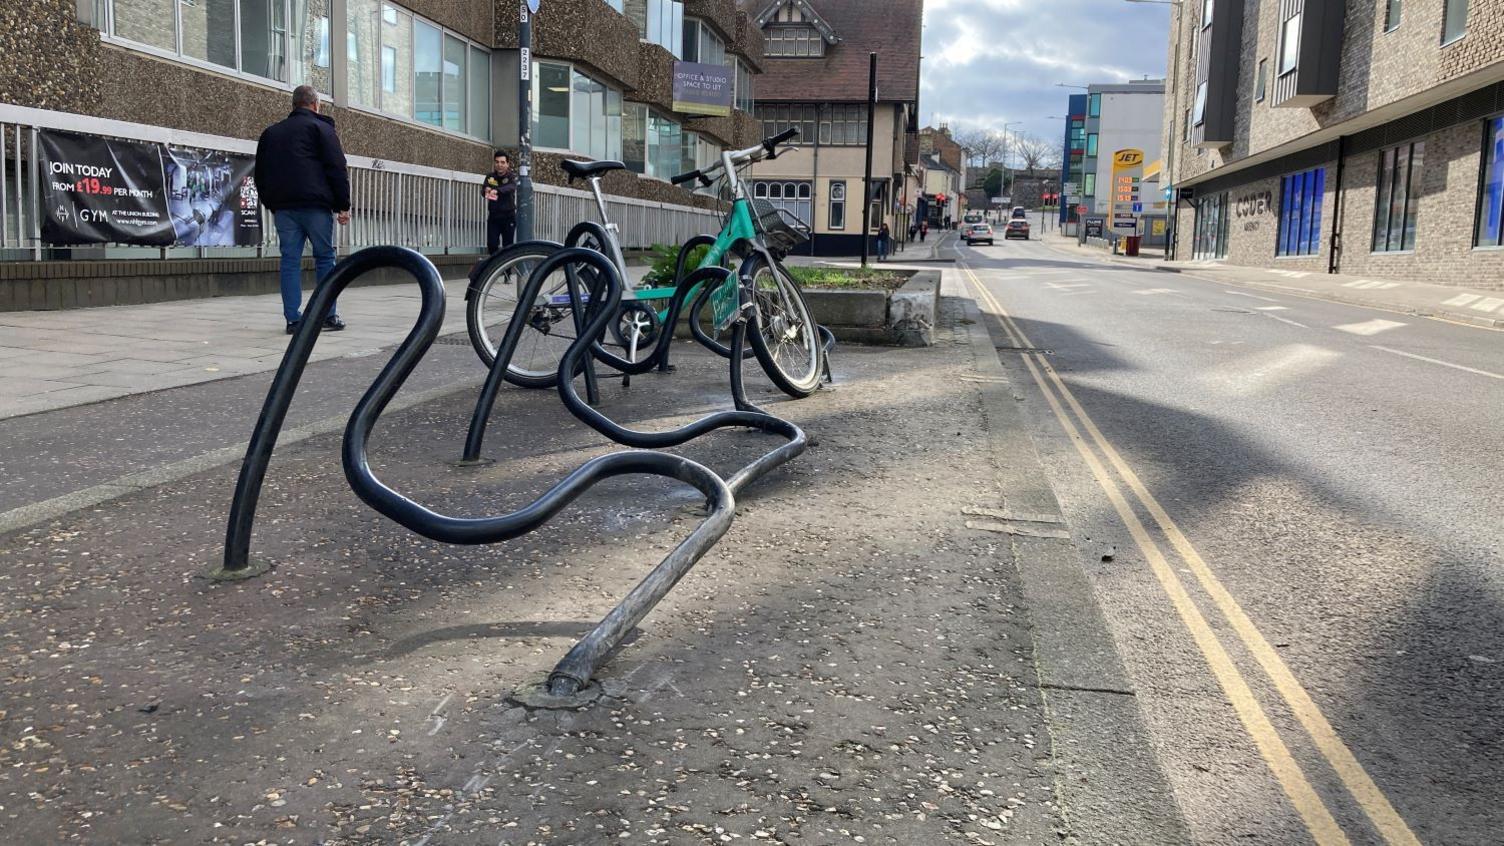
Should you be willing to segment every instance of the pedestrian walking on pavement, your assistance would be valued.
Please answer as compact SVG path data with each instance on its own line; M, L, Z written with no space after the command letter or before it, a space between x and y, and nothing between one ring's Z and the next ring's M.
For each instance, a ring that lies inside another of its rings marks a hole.
M929 227L927 221L925 221L920 223L919 232L919 239L922 244L926 239Z
M492 255L501 248L515 243L516 223L516 198L517 178L511 168L508 154L498 149L493 156L494 170L483 179L482 192L487 202L487 252Z
M878 256L878 261L885 261L888 255L891 237L891 232L888 224L884 221L881 225L876 237L876 241Z
M287 118L265 129L258 140L254 177L261 202L273 212L280 250L280 284L287 334L293 334L301 320L302 286L302 254L305 241L310 244L314 257L317 282L322 282L335 265L334 225L350 222L350 189L346 161L331 118L320 113L320 97L312 86L302 85L293 90L293 109ZM338 331L346 328L332 303L328 314L321 317L325 331Z

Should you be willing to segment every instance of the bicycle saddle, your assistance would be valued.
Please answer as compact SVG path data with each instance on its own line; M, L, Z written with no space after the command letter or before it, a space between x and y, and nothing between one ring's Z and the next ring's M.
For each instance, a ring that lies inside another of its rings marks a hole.
M569 177L570 181L581 178L587 178L600 175L615 170L625 170L625 165L618 161L582 161L565 159L561 161L561 167Z

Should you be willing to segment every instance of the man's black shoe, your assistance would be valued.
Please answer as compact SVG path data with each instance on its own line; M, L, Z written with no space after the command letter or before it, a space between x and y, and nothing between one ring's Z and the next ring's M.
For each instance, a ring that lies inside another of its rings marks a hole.
M323 323L323 327L325 331L340 331L346 328L345 322L336 315L331 315L326 317Z
M298 327L299 323L297 320L286 324L286 334L291 335L295 333Z

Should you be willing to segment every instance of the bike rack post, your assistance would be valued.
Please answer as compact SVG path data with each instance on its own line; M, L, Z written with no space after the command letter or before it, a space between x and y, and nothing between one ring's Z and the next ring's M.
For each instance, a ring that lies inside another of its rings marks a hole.
M366 445L381 413L429 349L441 328L445 301L442 281L432 264L414 251L393 247L376 247L358 252L340 263L314 294L309 313L320 314L352 280L373 269L393 267L412 273L421 288L422 300L418 321L357 405L346 428L342 448L342 463L348 483L363 502L406 528L436 541L459 544L486 544L514 538L536 529L595 484L605 479L626 474L648 474L681 480L706 495L707 515L615 608L556 665L541 695L551 704L574 706L604 659L727 530L734 517L735 498L728 484L706 467L680 456L635 450L592 458L531 503L509 514L479 518L454 517L433 512L382 483L369 467ZM257 499L269 457L318 332L318 323L311 323L294 336L267 397L243 465L232 506L224 569L244 578L247 548ZM535 299L544 277L566 261L579 261L596 266L606 281L603 302L613 307L620 299L620 280L604 258L585 249L564 250L546 260L529 280L525 295ZM566 352L567 367L574 368L612 316L612 308L597 309L585 331Z

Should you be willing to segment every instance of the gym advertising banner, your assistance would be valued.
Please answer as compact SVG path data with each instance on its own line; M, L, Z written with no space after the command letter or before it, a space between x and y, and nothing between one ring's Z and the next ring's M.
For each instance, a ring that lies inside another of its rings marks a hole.
M44 183L42 241L52 246L109 243L149 246L253 246L261 242L259 202L252 179L254 157L56 131L42 131L39 136Z

